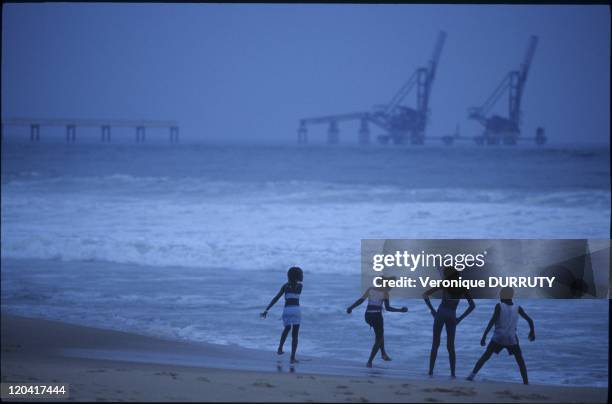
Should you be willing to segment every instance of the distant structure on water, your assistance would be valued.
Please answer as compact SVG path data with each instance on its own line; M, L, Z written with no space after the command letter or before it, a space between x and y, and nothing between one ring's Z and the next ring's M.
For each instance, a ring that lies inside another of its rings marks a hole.
M4 138L5 126L21 126L30 127L30 142L40 142L40 131L41 127L65 127L66 139L67 144L76 142L76 138L77 128L84 128L99 127L101 131L101 142L106 143L111 143L111 128L135 128L135 139L136 143L144 143L146 138L146 128L169 128L169 139L170 143L178 143L179 139L179 126L177 121L131 120L114 120L92 119L58 119L24 118L11 118L2 121L2 137Z
M426 128L430 115L429 102L437 67L447 34L442 30L438 36L431 59L426 67L417 68L412 75L387 104L376 106L370 112L359 112L304 118L299 121L298 134L298 144L308 144L308 126L323 124L328 125L327 144L334 145L339 143L339 122L359 120L360 124L358 135L359 143L365 145L370 144L370 123L384 130L385 134L378 136L379 143L384 144L391 142L397 145L405 144L424 145L426 137ZM538 41L537 36L531 36L525 59L518 70L509 72L499 85L480 107L469 108L468 117L481 123L484 127L483 134L471 138L479 145L496 145L502 143L506 145L514 145L523 140L534 141L538 145L544 145L547 139L543 127L537 128L535 137L530 138L521 136L521 102L528 73ZM491 110L506 91L509 96L509 113L507 118L496 114L490 115ZM458 125L455 134L428 138L442 140L444 144L452 145L455 141L471 139L460 135ZM404 105L405 99L416 86L416 108Z
M509 72L498 86L480 107L473 107L468 110L468 117L481 123L484 127L484 133L480 136L476 136L475 141L479 144L485 144L492 145L502 143L508 145L514 145L520 140L534 140L536 144L541 145L547 141L543 128L539 127L536 132L535 138L521 138L521 102L529 70L538 41L538 37L531 36L524 60L519 69ZM489 115L491 109L506 91L509 97L508 102L509 109L508 118L497 115Z
M386 134L378 137L379 142L386 144L391 140L394 144L404 144L409 142L416 145L424 144L425 138L425 131L429 114L429 101L437 67L442 49L446 39L446 33L441 31L438 35L432 56L427 67L417 68L407 81L397 92L388 104L376 106L369 112L360 112L325 116L301 119L298 130L298 144L304 144L308 143L307 126L317 124L328 124L328 144L339 144L339 134L338 123L342 121L360 120L359 139L359 144L369 144L370 140L369 124L373 124L384 130ZM403 102L416 85L416 107L414 108L403 105Z

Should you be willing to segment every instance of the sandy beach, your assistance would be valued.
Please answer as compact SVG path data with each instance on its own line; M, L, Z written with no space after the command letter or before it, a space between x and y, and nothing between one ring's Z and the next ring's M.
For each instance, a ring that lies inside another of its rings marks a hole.
M121 332L2 314L2 382L70 383L70 401L158 401L347 402L606 402L607 388L530 385L526 386L511 383L471 382L441 378L418 380L403 379L401 375L374 369L368 372L358 363L335 361L327 362L320 359L304 357L293 369L284 355L280 360L273 352L264 352L233 347L170 341Z

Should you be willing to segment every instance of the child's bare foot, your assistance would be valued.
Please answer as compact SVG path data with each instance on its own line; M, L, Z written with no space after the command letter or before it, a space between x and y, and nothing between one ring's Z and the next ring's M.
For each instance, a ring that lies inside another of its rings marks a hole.
M299 361L294 358L291 358L290 363L292 364L299 363Z
M385 355L382 355L382 359L385 361L389 361L393 360L386 354L383 354Z
M429 371L428 374L429 377L433 377L433 371Z
M372 368L372 362L367 362L366 366L369 368Z
M277 351L277 354L280 355L284 354L284 352L280 347Z

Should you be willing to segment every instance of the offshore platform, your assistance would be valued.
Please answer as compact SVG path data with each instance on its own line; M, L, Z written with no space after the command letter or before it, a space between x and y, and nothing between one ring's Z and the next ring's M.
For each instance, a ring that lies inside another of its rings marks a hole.
M308 144L308 125L328 124L327 144L339 144L339 122L356 120L360 122L359 135L359 144L370 144L370 123L383 130L385 134L378 136L378 142L385 144L391 142L395 144L403 144L410 143L416 145L424 145L426 128L429 115L429 102L436 71L440 56L446 37L446 33L441 31L438 35L432 56L427 66L418 68L413 73L408 80L397 92L387 104L373 107L372 111L364 112L358 112L307 118L300 119L298 131L298 144ZM416 86L416 107L410 107L404 104L407 97Z
M521 102L529 70L538 42L538 36L531 36L523 62L518 70L510 71L498 86L480 107L473 107L468 110L468 117L481 123L484 127L484 133L473 138L478 145L494 145L502 143L508 145L514 145L521 140L534 141L538 146L547 143L543 127L537 127L535 137L531 138L521 136ZM508 93L508 103L509 109L507 117L489 113L495 104L501 99L504 93Z
M432 56L427 66L418 68L387 104L375 106L369 111L304 118L299 121L298 134L298 144L308 144L308 127L312 125L328 124L327 143L333 145L339 143L339 122L360 120L359 134L359 143L363 145L370 143L370 125L373 124L384 131L383 135L378 136L379 143L407 144L420 145L425 143L426 129L430 114L429 102L439 60L446 38L446 33L442 30L438 35ZM520 141L533 141L538 145L543 145L548 141L543 127L538 127L534 137L523 136L521 132L521 103L529 71L538 42L538 37L531 35L524 59L518 70L513 70L507 73L501 82L481 106L469 108L467 118L480 122L484 128L482 134L472 137L460 136L458 124L454 134L435 137L427 135L427 139L440 139L444 144L451 145L456 141L473 139L477 145L515 145ZM508 116L492 113L493 108L506 93L508 98ZM407 106L404 102L416 86L416 107Z

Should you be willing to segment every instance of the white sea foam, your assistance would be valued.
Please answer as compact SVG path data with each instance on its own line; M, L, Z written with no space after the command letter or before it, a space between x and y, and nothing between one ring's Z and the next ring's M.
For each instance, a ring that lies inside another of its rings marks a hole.
M319 270L339 270L356 263L360 238L495 237L522 238L545 237L596 237L605 232L608 224L602 220L609 212L610 195L605 191L583 190L539 193L512 190L406 189L396 186L352 185L317 182L280 182L250 183L208 182L195 179L174 180L115 175L101 178L66 178L4 184L2 200L2 256L9 258L31 258L73 260L94 260L162 266L174 265L185 266L229 267L256 270L277 265L283 267L290 262L301 262Z

